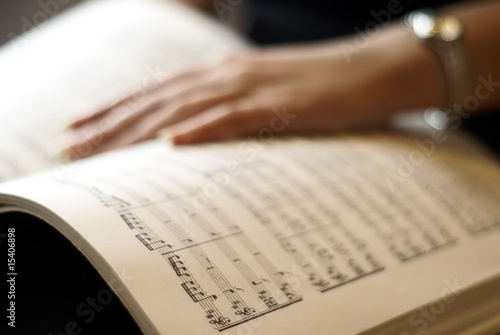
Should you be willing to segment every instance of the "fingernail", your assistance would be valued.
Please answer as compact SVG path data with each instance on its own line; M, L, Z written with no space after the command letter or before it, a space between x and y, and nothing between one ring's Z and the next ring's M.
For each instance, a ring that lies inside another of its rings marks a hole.
M174 136L172 132L166 129L161 129L163 130L158 131L156 135L156 138L166 141L172 142Z
M64 131L74 130L74 125L73 123L69 123L65 125L64 125L62 129Z
M75 160L72 154L71 153L71 147L67 147L62 149L58 152L58 155L64 163L67 163L75 161Z

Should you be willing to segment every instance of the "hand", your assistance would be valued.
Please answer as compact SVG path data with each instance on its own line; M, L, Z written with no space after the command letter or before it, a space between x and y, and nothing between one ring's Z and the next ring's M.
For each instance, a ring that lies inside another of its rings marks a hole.
M290 48L277 48L229 55L214 62L196 66L181 72L146 90L141 96L133 95L113 105L78 119L71 124L79 139L66 150L71 158L77 159L154 138L161 132L166 133L174 144L186 144L227 139L257 133L266 128L276 132L309 132L324 131L333 132L357 128L366 128L385 124L392 113L400 109L429 103L415 97L416 88L425 94L428 100L439 101L444 95L444 89L438 85L441 91L431 84L419 88L413 77L404 77L404 72L418 66L426 57L436 66L439 74L439 62L398 28L374 41L371 46L351 53L349 62L341 42L334 42ZM387 51L387 46L392 46L393 54ZM417 77L425 74L416 72Z

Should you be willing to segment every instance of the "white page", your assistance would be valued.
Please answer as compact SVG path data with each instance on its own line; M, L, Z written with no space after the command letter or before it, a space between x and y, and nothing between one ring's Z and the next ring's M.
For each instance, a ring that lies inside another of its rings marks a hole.
M500 274L499 251L499 169L494 163L454 149L438 149L392 190L386 178L387 173L398 173L401 157L406 157L417 149L411 137L382 134L370 136L348 136L335 139L299 139L270 143L240 142L178 148L170 148L163 142L151 142L47 172L43 178L31 178L7 184L0 191L28 197L45 205L71 224L111 266L113 272L92 260L108 280L125 282L126 288L118 292L145 330L148 323L142 319L146 314L161 334L203 333L262 334L276 333L355 334L441 297L444 292L460 297L460 290ZM76 244L89 256L89 248L75 239ZM408 323L408 329L418 329L419 324ZM125 295L126 290L133 295L135 302ZM73 234L62 227L67 236Z
M67 144L62 129L74 116L117 100L130 92L138 91L164 78L182 66L211 57L220 52L243 47L243 41L215 22L179 4L161 0L94 0L80 5L52 21L17 39L0 50L0 89L2 93L0 104L0 182L47 168L61 162L57 152Z

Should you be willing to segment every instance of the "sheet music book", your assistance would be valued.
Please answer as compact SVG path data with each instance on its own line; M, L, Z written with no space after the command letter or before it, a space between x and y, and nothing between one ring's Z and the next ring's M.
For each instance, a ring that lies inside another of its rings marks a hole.
M499 162L462 144L464 134L448 134L450 140L438 145L429 134L398 130L328 136L250 138L222 143L175 147L157 139L66 165L56 157L61 127L72 115L138 89L189 62L195 62L225 50L250 47L246 42L215 22L176 3L152 0L106 0L87 2L0 50L0 89L8 93L0 102L0 180L0 225L7 228L6 213L24 212L42 219L54 227L75 245L110 285L145 334L447 334L494 334L500 330L500 172Z

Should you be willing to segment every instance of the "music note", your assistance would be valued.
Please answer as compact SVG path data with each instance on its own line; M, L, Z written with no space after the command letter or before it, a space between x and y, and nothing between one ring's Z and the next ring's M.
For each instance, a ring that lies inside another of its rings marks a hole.
M162 247L166 246L165 242L156 237L152 238L150 237L148 233L142 233L135 236L151 251L155 250Z
M290 242L283 242L282 245L284 249L288 252L292 253L296 253L297 251Z
M180 257L176 255L168 258L169 261L177 276L181 277L182 276L190 277L191 273L188 271L187 267L184 266L184 262L179 260L181 258Z
M217 295L211 295L207 296L206 292L202 291L200 287L196 282L192 281L188 281L181 284L181 285L191 298L194 302L200 302L200 301L209 299L214 301L218 299Z
M158 202L141 197L130 195L131 203L114 196L107 195L103 192L96 195L101 202L116 211L117 215L126 225L126 230L132 230L134 236L150 251L157 250L179 279L179 284L194 303L198 303L204 309L206 318L219 331L224 330L268 312L300 301L301 297L290 288L281 285L286 283L284 278L280 278L276 268L229 216L220 209L211 208L209 215L205 217L205 212L187 211L192 221L188 229L158 204L170 200L170 195ZM262 301L256 306L249 306L256 298ZM152 222L160 223L167 232L155 229L160 227ZM269 221L270 217L262 213L262 221ZM227 265L231 265L232 272L228 275ZM198 229L202 234L191 234ZM239 315L232 321L230 315ZM203 241L198 239L204 235ZM230 234L222 233L229 230ZM279 294L279 289L285 293Z
M133 213L129 212L126 212L120 215L121 217L126 223L129 227L131 229L143 229L141 220L136 217Z
M256 310L254 308L246 307L242 309L244 310L239 310L234 313L237 315L249 316L256 312Z
M224 326L232 321L228 318L224 317L220 317L218 318L214 318L209 321L210 324L215 324L219 326Z
M127 202L115 196L109 196L111 197L101 198L101 200L106 207L109 207L119 211L120 210L130 206L130 203Z

